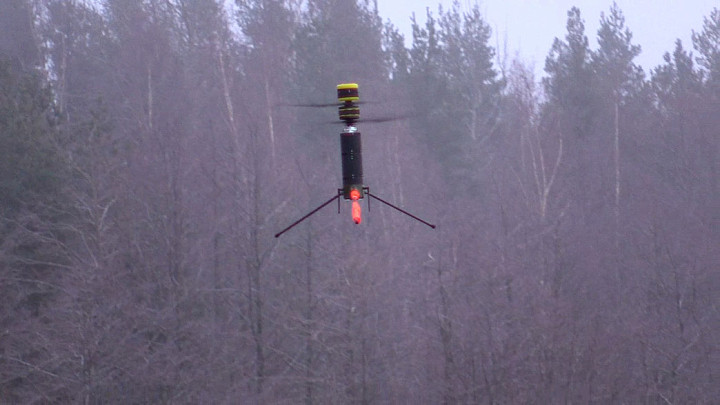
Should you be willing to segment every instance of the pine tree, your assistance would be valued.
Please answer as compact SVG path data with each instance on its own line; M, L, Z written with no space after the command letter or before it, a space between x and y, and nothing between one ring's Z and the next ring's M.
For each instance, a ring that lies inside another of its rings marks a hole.
M705 17L702 31L698 32L693 31L692 35L692 39L694 47L698 53L697 61L704 71L708 85L713 95L716 99L720 98L720 8L714 8L711 12L709 16Z
M481 182L480 175L484 163L489 161L487 145L496 128L499 110L500 93L504 85L493 65L495 51L489 44L491 31L477 6L466 12L461 12L459 3L455 2L449 11L439 10L440 14L437 20L428 9L425 27L413 22L413 42L410 52L409 87L413 112L417 112L418 118L414 123L415 131L426 146L430 157L441 164L447 184L455 192L474 192Z
M641 68L634 63L634 59L639 55L641 50L640 46L632 43L632 35L630 31L625 25L625 19L618 5L614 2L608 15L601 14L600 27L598 31L598 40L599 48L592 56L592 64L595 74L594 86L602 103L598 114L601 119L598 123L598 136L603 137L603 134L612 133L614 177L613 183L615 230L616 234L619 232L621 209L621 194L622 190L621 169L621 124L620 119L621 107L629 102L632 98L640 93L643 85L644 74ZM615 244L619 243L617 234Z
M63 244L63 229L68 203L65 195L68 173L59 147L57 121L50 92L39 75L31 68L18 71L23 64L0 60L0 280L0 305L3 309L0 324L5 332L0 344L0 396L9 401L39 400L56 397L61 389L56 380L46 378L46 373L61 373L55 354L37 336L47 336L48 309L53 307L58 294L63 294L58 287L65 264L62 254Z
M695 68L692 55L683 47L682 41L678 39L675 43L675 50L671 53L666 53L663 58L665 63L657 67L652 73L652 84L654 93L657 95L661 112L666 113L674 107L687 101L687 97L699 96L702 86L702 76Z
M495 51L489 44L491 30L481 14L477 5L467 12L460 13L459 3L455 2L450 10L441 14L439 24L442 55L442 71L447 84L445 99L439 100L446 130L433 134L438 140L444 166L450 169L453 183L461 189L476 191L484 165L492 159L488 153L487 145L495 131L499 113L500 93L505 83L499 78L494 66Z
M597 76L596 85L601 97L609 100L613 103L619 103L635 94L639 91L644 75L641 68L634 63L634 59L641 53L641 47L632 43L632 34L625 24L625 19L618 5L614 2L608 14L602 13L598 33L598 50L592 53L592 65Z
M0 2L0 59L10 60L9 61L17 71L24 71L38 67L40 64L41 58L38 41L36 41L34 29L35 18L32 2L25 0L7 0Z
M573 135L577 137L588 137L592 125L593 101L591 86L590 52L588 39L585 33L584 21L578 8L574 6L567 14L567 33L564 42L556 37L545 63L545 72L549 75L542 80L550 108L557 111L560 120L565 124L561 131L568 135Z
M694 47L698 53L697 62L703 68L705 93L704 111L702 117L703 134L708 137L705 141L704 155L703 160L705 160L709 169L709 183L705 188L711 196L717 196L720 191L720 163L718 156L717 133L712 129L720 127L720 78L720 8L714 8L704 20L702 33L693 32L692 38ZM718 222L714 225L716 230Z
M409 52L405 45L405 38L393 24L389 21L384 25L383 38L383 47L386 57L386 62L388 70L388 76L394 84L398 84L396 91L403 87L402 86L407 84L410 65Z
M593 75L590 60L591 53L581 12L576 6L567 12L567 32L564 40L556 38L545 63L545 71L547 75L542 81L547 100L541 112L542 120L548 128L557 133L564 142L564 164L559 168L561 181L557 188L572 202L576 214L589 221L591 217L585 214L593 210L595 197L593 192L598 186L595 164L596 158L593 157L595 140L594 131L598 102L592 86Z

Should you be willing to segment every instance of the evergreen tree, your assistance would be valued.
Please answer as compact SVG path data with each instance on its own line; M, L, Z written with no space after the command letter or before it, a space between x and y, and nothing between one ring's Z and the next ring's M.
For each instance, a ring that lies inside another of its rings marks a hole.
M441 163L448 186L454 191L475 191L480 184L480 173L484 164L489 161L487 143L495 130L498 117L500 93L504 85L493 65L494 49L488 45L491 33L477 6L467 12L460 12L460 4L456 1L447 13L440 9L439 21L428 11L425 27L421 28L413 19L413 42L410 52L410 94L413 109L418 115L414 132L420 135L431 157Z
M588 137L592 125L593 101L591 82L590 52L588 39L585 33L584 21L578 8L574 7L568 11L567 30L564 42L556 37L545 63L545 71L548 75L543 81L546 96L548 100L548 106L559 115L559 119L563 124L560 130L567 135L573 135L577 137Z
M662 111L667 111L675 105L674 100L681 100L693 95L699 95L702 85L702 76L695 68L692 55L683 46L682 42L679 38L675 43L675 48L671 55L668 51L663 57L665 64L657 67L652 74L652 83L653 89L659 100L659 106Z
M595 200L594 191L600 182L597 178L594 151L595 138L594 133L598 101L593 89L593 75L590 60L591 54L581 13L577 7L572 7L567 14L567 33L564 41L556 38L545 63L546 78L542 81L547 101L542 110L542 120L549 131L557 132L564 141L564 164L559 168L561 181L558 187L568 200L573 202L574 213L589 220L593 217L584 214L594 210Z
M52 105L51 94L37 73L32 69L16 71L23 64L12 64L6 60L0 60L0 281L0 305L3 309L0 320L5 336L0 342L0 395L4 400L13 401L39 400L50 398L60 399L58 381L49 378L35 364L40 364L51 373L57 372L56 353L50 352L38 336L47 336L48 309L52 307L57 295L63 293L58 289L65 263L62 256L62 221L66 220L67 201L64 194L67 180L67 172L59 148L56 115Z
M5 215L23 208L42 205L42 201L51 201L61 189L62 167L56 146L57 140L55 130L56 121L49 92L42 84L41 80L35 73L17 74L7 61L0 61L0 154L0 207Z
M718 167L717 104L713 105L712 81L703 57L695 58L677 39L673 53L665 53L664 62L653 71L651 82L655 104L655 119L649 131L639 134L636 157L632 162L639 175L629 189L644 187L648 192L628 195L634 206L635 220L646 232L647 245L652 248L633 253L646 256L646 264L639 269L644 275L641 286L645 291L643 317L648 324L646 343L642 348L648 377L646 384L652 388L650 399L674 402L701 402L717 390L703 375L709 357L715 356L717 351L709 348L714 335L704 324L687 320L706 316L707 300L711 300L718 283L712 263L717 260L708 255L705 246L718 244L720 235L717 231L717 173ZM647 207L655 205L657 201L663 201L662 206L647 212ZM642 173L654 173L641 181ZM689 344L697 349L686 350Z
M639 95L643 87L644 74L641 68L634 63L634 59L639 55L641 50L640 46L632 43L632 35L629 28L625 27L625 19L618 5L613 2L609 15L601 14L600 25L598 32L598 40L599 48L592 56L592 64L595 74L594 86L601 104L598 112L597 133L598 139L606 138L606 134L612 134L612 151L614 171L612 193L614 197L613 207L617 234L620 226L622 182L621 177L621 127L629 128L620 121L621 107L626 105ZM628 131L622 131L626 136Z
M695 50L698 52L697 61L704 71L709 88L716 99L720 97L720 8L714 8L711 12L709 16L705 17L702 31L698 32L693 31L692 35L692 39Z
M383 47L386 57L386 62L388 69L388 76L394 84L397 84L396 90L399 91L403 85L407 85L410 65L409 52L405 45L405 38L389 20L384 26L383 37Z
M641 68L634 63L634 59L641 53L641 47L632 43L632 34L625 24L625 19L618 5L614 2L609 14L602 13L598 33L598 50L592 53L592 64L597 79L595 84L601 98L617 104L639 92L642 84L644 75Z
M414 14L411 19L412 23L412 45L409 51L409 79L408 84L410 101L412 105L412 111L416 112L420 118L417 122L417 128L415 132L423 135L429 148L434 146L433 141L429 136L435 128L427 127L436 121L439 110L440 102L444 96L446 84L442 72L442 55L440 47L437 23L436 19L428 8L426 16L425 27L420 27Z
M708 17L704 18L703 28L701 32L693 32L692 37L694 48L698 53L697 62L703 68L705 93L703 113L701 118L702 132L708 138L701 140L705 146L701 161L707 162L704 166L708 168L709 182L703 189L707 191L709 196L717 195L720 190L720 162L718 156L717 134L713 132L712 128L717 128L720 124L719 102L720 98L720 8L714 8ZM714 229L718 229L715 224Z
M23 71L38 67L41 62L41 56L39 50L39 43L36 39L34 29L34 24L36 20L36 16L34 15L33 4L27 0L8 0L0 2L0 59L8 60L19 71Z
M275 105L286 98L290 75L291 47L295 25L295 17L290 9L290 5L284 0L257 0L255 1L237 1L240 26L248 42L247 66L245 68L247 89L253 96L264 100L257 110L250 107L252 116L262 117L263 122L257 124L263 130L260 139L269 139L270 159L271 167L275 165L278 136L276 132L279 128L285 133L290 129L283 125L287 125L288 117L278 118Z
M58 113L62 115L63 125L80 125L84 120L89 119L89 112L96 106L99 98L108 103L108 83L111 79L110 57L113 47L107 25L101 14L92 7L75 0L50 0L45 4L48 18L41 25L42 34L48 39L45 46L48 59L51 63L51 82L55 95Z
M488 44L491 36L491 29L483 18L477 5L467 12L461 13L459 3L455 2L450 10L441 14L439 22L443 72L447 85L445 96L440 102L445 126L445 130L434 135L439 141L437 146L445 167L449 168L454 185L473 190L478 185L483 167L491 158L488 152L487 145L495 130L499 112L500 93L504 85L503 81L499 79L493 63L495 52Z
M333 89L336 84L344 82L357 82L363 84L363 89L371 89L385 80L384 58L382 54L382 23L375 9L371 7L368 1L310 0L296 36L295 48L296 52L296 81L301 87L303 97L321 97L328 94L328 89Z

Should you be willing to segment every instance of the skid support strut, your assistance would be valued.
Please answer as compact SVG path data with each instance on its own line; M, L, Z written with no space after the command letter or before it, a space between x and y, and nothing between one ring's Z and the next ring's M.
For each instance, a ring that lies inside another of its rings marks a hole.
M371 193L370 194L369 187L366 192L367 195L392 208L418 221L434 229L436 228L436 226L398 207ZM369 200L368 202L368 210L369 208Z
M277 238L284 233L288 231L323 208L328 205L335 200L339 198L342 195L339 191L336 195L313 210L292 224L275 235L275 238ZM338 213L339 211L339 205L338 207Z
M298 220L293 223L289 226L276 234L275 237L277 238L317 212L334 201L338 199L338 213L340 213L340 202L339 198L343 195L343 189L338 189L337 194ZM436 228L436 225L430 223L390 203L370 192L369 187L363 187L363 190L367 196L373 198L381 203L386 205L418 221L434 229ZM370 210L370 199L368 199L368 210Z

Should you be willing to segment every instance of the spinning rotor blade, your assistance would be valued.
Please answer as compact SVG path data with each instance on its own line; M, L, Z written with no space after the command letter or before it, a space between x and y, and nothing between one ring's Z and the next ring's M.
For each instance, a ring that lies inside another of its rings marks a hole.
M336 102L334 103L280 103L276 105L278 106L289 107L299 107L318 108L335 107L340 105L340 103Z
M401 115L378 117L362 118L362 117L357 120L358 123L383 123L387 122L398 121L415 118L419 114L399 114ZM335 120L328 122L334 124L341 123L344 121L338 120Z
M293 107L320 108L337 107L344 105L344 102L336 102L330 103L282 103L276 104L276 106ZM364 105L381 104L380 102L366 101L354 101L353 104L358 105Z
M385 117L369 118L365 119L361 118L358 122L373 123L382 123L387 122L398 121L408 119L412 117L408 115L401 115L399 116L389 117Z

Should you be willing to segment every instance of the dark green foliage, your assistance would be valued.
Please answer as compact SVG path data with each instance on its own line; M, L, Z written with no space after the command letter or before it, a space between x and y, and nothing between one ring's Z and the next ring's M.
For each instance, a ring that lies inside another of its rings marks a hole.
M114 80L111 69L111 55L116 49L109 32L108 24L97 11L89 6L77 1L52 0L47 3L48 23L42 27L47 31L42 33L47 39L46 46L47 55L53 66L52 84L56 97L56 107L63 121L71 124L89 119L88 112L94 108L98 99L105 97L107 102L111 95L109 83Z
M467 12L460 14L459 3L455 3L453 8L441 14L439 23L442 54L442 69L447 85L443 99L439 100L445 130L437 133L436 137L442 140L438 147L445 165L450 171L450 175L464 184L459 188L474 193L478 191L478 178L489 157L487 153L486 145L493 135L500 108L500 95L504 85L495 69L494 63L495 51L490 45L491 29L482 17L478 6Z
M38 76L33 73L16 73L7 61L0 61L0 212L6 215L23 207L33 207L55 200L62 186L62 165L56 147L56 139L55 118L48 89L43 87Z
M641 53L641 47L632 43L632 35L629 29L625 25L625 18L615 2L607 15L601 14L600 27L598 31L598 50L592 53L592 66L597 78L595 82L601 99L613 102L628 98L638 93L641 87L644 75L641 68L632 61Z
M376 82L385 71L383 64L384 58L382 54L382 24L376 11L365 2L330 0L309 1L309 3L296 35L296 40L293 45L295 50L295 82L305 97L321 97L328 94L327 88L333 89L336 84L346 82Z
M10 63L13 67L19 71L24 71L29 70L37 66L40 61L39 45L35 43L33 36L33 24L32 5L25 0L5 0L0 3L0 59Z
M68 174L58 141L58 127L50 92L34 70L18 71L6 60L0 60L0 308L0 328L5 331L0 343L0 397L11 402L24 400L27 387L43 382L23 371L22 362L39 363L47 361L48 355L41 348L30 344L36 331L52 321L47 314L55 303L58 291L55 287L61 278L58 270L66 263L62 247L65 237L62 226L67 217L68 201L65 194Z
M710 14L704 18L702 31L698 32L693 31L692 40L695 48L698 52L697 60L706 75L706 79L711 90L716 98L720 98L720 8L714 8Z
M438 32L437 21L428 9L426 17L425 27L420 26L413 15L412 19L413 23L412 28L413 34L412 45L409 51L410 60L409 78L406 84L410 102L412 103L412 111L416 111L419 117L414 123L414 132L423 139L423 143L427 146L430 154L435 158L452 158L440 152L445 136L445 126L447 122L441 120L443 102L447 97L447 80L442 71L442 51Z
M413 102L413 109L418 112L417 132L427 147L431 156L440 161L451 189L456 192L476 192L480 182L479 176L488 157L486 147L495 130L500 109L500 97L504 84L494 67L495 50L489 46L491 31L476 5L471 11L461 13L459 3L455 3L448 12L441 9L438 21L428 10L426 25L422 29L417 23L413 23L413 43L410 51L410 76L408 80L409 93Z
M389 76L393 82L399 86L407 84L410 64L409 54L408 50L405 46L405 38L391 22L387 22L384 27L383 36L383 46L386 56L386 61L389 71Z
M669 52L664 55L665 64L657 67L653 72L651 83L653 88L653 92L658 98L658 106L662 113L668 113L672 111L695 98L699 97L702 87L702 75L694 66L692 55L685 50L681 41L678 39L675 44L675 48L671 55Z
M567 123L567 127L561 129L564 133L578 137L583 137L588 135L592 123L593 101L591 82L592 73L590 65L590 51L587 37L585 33L584 23L578 8L574 7L568 12L567 31L565 41L556 38L545 63L545 71L549 77L542 79L546 96L549 102L548 107L556 110L561 116L561 121Z

